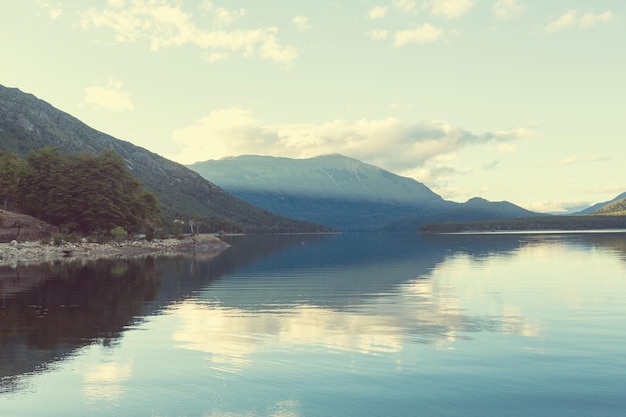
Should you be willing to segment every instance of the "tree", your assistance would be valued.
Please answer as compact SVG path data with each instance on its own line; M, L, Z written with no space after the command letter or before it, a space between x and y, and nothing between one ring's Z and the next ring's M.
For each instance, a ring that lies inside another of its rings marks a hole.
M17 203L20 183L26 172L26 163L17 155L8 151L2 150L0 153L0 198L2 202L2 207L6 210Z
M30 154L27 159L29 169L23 183L22 202L25 212L55 225L64 226L68 232L76 231L85 234L97 232L108 232L118 227L128 231L150 230L154 234L154 229L160 222L161 211L156 197L150 192L144 190L142 184L131 174L121 156L109 149L100 155L88 153L66 156L61 156L57 150L52 148L44 148Z

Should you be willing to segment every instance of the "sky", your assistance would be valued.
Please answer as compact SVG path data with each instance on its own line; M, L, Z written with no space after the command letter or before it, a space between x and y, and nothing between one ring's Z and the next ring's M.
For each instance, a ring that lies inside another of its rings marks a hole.
M94 128L184 164L246 154L307 158L336 152L420 181L446 199L462 202L477 195L492 201L508 201L538 212L567 212L613 198L626 189L626 0L334 0L320 2L276 0L0 0L0 84L33 94Z

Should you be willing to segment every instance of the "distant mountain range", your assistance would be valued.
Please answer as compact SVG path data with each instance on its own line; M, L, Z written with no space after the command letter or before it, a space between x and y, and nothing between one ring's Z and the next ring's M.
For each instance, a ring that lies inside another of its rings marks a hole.
M347 231L379 230L412 232L425 223L456 222L509 219L539 215L508 202L492 202L476 197L464 203L447 201L419 182L342 155L329 155L306 159L295 159L260 156L243 156L200 162L187 167L164 158L145 149L93 129L77 119L30 94L0 85L0 149L8 149L24 157L31 151L47 146L56 147L62 152L76 153L85 151L97 153L111 148L121 155L134 175L156 194L164 211L166 221L202 217L219 226L221 230L251 233L263 232L321 232L336 229ZM591 212L626 197L625 193L611 201L591 207L580 213Z
M76 153L84 151L98 153L105 149L112 149L121 155L132 172L145 186L156 194L165 214L166 220L181 219L186 220L196 216L210 219L212 223L227 231L260 232L306 232L329 231L326 227L293 220L254 206L233 196L188 168L128 142L120 140L91 128L72 116L31 95L14 88L8 88L0 85L0 149L12 151L24 157L31 151L48 146L57 148L62 152Z
M492 202L479 198L474 198L464 203L447 201L416 180L396 175L380 168L342 155L335 154L305 159L296 159L262 156L241 156L195 163L188 166L192 169L234 195L252 204L288 217L326 225L346 231L380 230L395 231L415 231L421 224L434 222L491 220L533 216L537 214L508 202Z

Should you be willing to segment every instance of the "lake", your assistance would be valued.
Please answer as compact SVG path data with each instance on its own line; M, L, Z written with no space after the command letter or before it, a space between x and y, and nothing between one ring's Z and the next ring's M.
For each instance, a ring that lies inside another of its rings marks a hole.
M525 234L469 235L349 234L227 237L232 246L217 256L150 257L0 268L0 417L70 416L230 417L378 416L624 416L626 411L626 233Z

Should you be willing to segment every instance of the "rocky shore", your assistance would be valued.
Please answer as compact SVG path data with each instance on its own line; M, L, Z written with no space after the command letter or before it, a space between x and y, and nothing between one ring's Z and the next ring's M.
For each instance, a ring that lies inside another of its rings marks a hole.
M64 243L57 245L53 243L45 244L38 241L14 241L7 243L0 243L0 265L13 265L29 263L36 263L60 260L91 259L124 256L135 256L149 254L163 254L203 252L201 253L218 252L230 246L215 236L206 234L189 237L182 239L157 239L150 241L135 241L115 242L103 244L95 243Z

